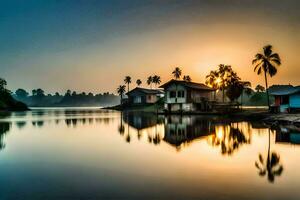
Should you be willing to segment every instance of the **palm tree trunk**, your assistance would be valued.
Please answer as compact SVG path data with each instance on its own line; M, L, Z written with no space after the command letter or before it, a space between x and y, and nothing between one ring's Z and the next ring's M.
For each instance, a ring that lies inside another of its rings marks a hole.
M128 84L128 93L129 91L129 82Z
M270 105L269 98L268 85L267 79L267 75L266 71L264 71L265 81L266 88L267 100L269 111L270 109Z
M225 97L224 99L225 95L224 97L225 90L223 88L222 93L223 104L225 101Z

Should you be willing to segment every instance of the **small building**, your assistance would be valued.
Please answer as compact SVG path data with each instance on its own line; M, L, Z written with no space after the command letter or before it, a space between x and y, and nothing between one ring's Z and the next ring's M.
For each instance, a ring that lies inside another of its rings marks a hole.
M269 94L275 97L275 102L273 106L272 107L278 112L288 112L299 111L300 109L300 86L284 85L274 85L269 88Z
M170 80L170 81L160 86L160 88L163 88L165 92L165 109L170 112L183 111L189 112L190 111L207 111L212 109L212 103L215 99L214 100L216 90L207 86L204 84L179 80Z
M128 97L128 103L131 104L143 105L146 104L153 104L157 102L159 98L161 98L163 95L164 94L162 90L156 89L149 89L137 87L136 88L130 91L126 94Z

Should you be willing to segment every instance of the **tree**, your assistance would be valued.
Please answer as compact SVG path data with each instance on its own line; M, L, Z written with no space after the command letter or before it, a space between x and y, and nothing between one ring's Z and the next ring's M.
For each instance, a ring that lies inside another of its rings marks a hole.
M139 79L137 79L136 82L137 86L140 86L142 83L143 82Z
M17 97L22 99L23 97L23 99L28 97L29 93L25 90L20 88L18 89L17 89L15 93Z
M123 96L126 90L126 86L124 85L120 85L117 89L117 93L118 93L120 97L120 101L122 105Z
M32 96L36 96L37 95L37 91L38 90L34 89L32 91Z
M40 97L44 97L45 96L44 92L45 91L40 88L39 87L36 91L36 96Z
M155 75L152 77L152 81L155 85L156 86L161 83L161 79L160 76L156 75Z
M258 84L255 88L256 92L264 92L265 90L266 89L262 86Z
M130 76L126 76L124 80L125 84L127 84L128 88L128 93L129 91L129 85L131 82L131 77Z
M216 90L220 89L219 88L218 79L219 81L219 76L218 71L214 70L215 71L211 71L209 75L206 76L206 81L205 83L209 86ZM216 99L216 92L214 92L214 99Z
M218 67L218 69L210 72L210 74L206 76L206 83L210 86L221 91L222 91L222 95L223 103L225 100L225 91L228 86L236 81L239 81L240 78L237 75L232 69L233 68L229 65L220 64Z
M151 86L150 87L152 90L153 77L151 76L150 75L147 79L147 84Z
M6 89L7 83L5 79L0 78L0 91L4 91Z
M273 53L272 47L271 45L267 45L263 47L263 53L257 53L252 61L252 63L254 66L254 70L259 76L262 72L264 74L266 90L267 94L267 99L268 107L270 107L270 103L268 89L268 83L267 76L268 74L271 78L272 77L277 74L277 67L281 65L281 61L280 57L278 53Z
M172 73L176 80L180 79L182 72L182 70L178 67L176 67Z
M184 75L183 80L187 82L191 82L192 80L190 76L188 75Z

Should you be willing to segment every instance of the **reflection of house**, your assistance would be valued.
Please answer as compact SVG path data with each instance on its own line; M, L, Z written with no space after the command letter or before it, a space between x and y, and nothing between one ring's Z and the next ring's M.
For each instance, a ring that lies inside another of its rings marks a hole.
M295 133L289 132L291 133L286 133L278 131L277 133L276 131L276 137L275 142L282 143L283 143L300 144L300 133Z
M169 111L194 111L198 110L203 111L209 110L211 107L211 103L214 98L214 94L215 90L203 84L199 83L189 82L178 80L172 80L160 86L160 87L165 89L165 108Z
M157 115L154 115L150 113L138 113L131 112L127 113L124 113L123 116L123 120L132 127L133 127L138 130L141 130L147 128L152 127L159 123L160 120Z
M282 112L288 112L298 110L300 110L300 86L295 87L291 85L274 85L269 88L269 93L275 97L275 104L274 106L277 111Z
M133 104L151 104L156 103L159 98L163 95L163 92L161 90L155 89L149 89L136 87L136 88L132 90L127 93L128 99L128 103Z
M211 123L211 121L194 116L169 116L165 121L165 135L164 140L170 144L177 146L179 146L183 143L188 143L195 139L203 136L207 136L213 133L214 129L214 127Z

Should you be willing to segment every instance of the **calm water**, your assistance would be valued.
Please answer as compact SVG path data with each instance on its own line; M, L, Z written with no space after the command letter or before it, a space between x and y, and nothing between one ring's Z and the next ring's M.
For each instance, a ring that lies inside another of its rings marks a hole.
M93 109L76 109L40 109L27 112L15 113L0 117L0 199L142 199L271 199L300 199L300 144L300 133L282 128L269 129L260 122L231 121L214 117L176 116L164 118L149 114L133 113L123 113Z

